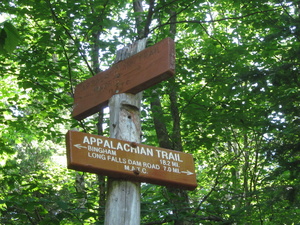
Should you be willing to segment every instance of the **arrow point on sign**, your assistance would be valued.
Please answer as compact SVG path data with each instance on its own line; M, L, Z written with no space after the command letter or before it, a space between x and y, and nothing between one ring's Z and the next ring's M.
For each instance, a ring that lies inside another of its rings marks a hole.
M181 173L186 173L188 175L192 175L193 173L188 170L186 171L181 171Z
M74 146L79 149L86 148L88 147L85 146L80 145L82 144L75 144Z
M193 173L189 171L186 172L188 172L187 175L192 175Z

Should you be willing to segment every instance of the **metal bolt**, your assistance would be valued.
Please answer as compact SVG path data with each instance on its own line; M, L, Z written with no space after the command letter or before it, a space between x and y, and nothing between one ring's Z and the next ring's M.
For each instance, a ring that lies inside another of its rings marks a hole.
M140 173L141 172L137 169L133 170L133 172L135 175L139 175Z
M137 146L138 145L134 142L132 142L130 143L131 147L136 148Z

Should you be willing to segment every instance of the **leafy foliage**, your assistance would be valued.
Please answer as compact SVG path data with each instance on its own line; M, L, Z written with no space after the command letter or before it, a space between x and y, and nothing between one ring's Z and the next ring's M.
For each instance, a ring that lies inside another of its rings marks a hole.
M9 22L5 22L1 25L4 27L0 30L0 54L8 53L12 53L13 51L16 47L19 42L20 38L18 32L14 26L10 23Z
M57 161L65 158L64 135L68 129L75 128L91 133L97 133L96 128L99 119L96 115L81 121L75 121L71 116L74 87L83 80L110 66L113 62L116 49L146 35L152 44L168 36L174 37L176 42L176 77L145 91L142 112L144 142L151 146L162 142L157 138L153 123L158 120L165 130L164 142L173 148L193 154L197 173L198 189L187 194L177 190L142 183L142 224L295 224L300 221L299 176L300 172L299 145L300 124L299 37L300 6L298 1L243 1L216 0L206 1L199 0L187 1L170 0L158 1L141 1L144 11L138 12L133 10L132 1L101 0L75 1L55 1L12 0L0 3L3 12L11 18L0 25L0 119L0 148L1 158L0 221L4 224L103 224L103 195L99 195L103 187L94 175L67 171L64 164ZM103 127L107 127L106 114Z

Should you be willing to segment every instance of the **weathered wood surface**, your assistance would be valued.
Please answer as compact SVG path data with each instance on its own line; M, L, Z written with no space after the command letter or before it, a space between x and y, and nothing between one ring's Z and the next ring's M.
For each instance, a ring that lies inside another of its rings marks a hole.
M166 38L160 42L134 55L131 54L131 50L127 48L120 53L117 60L123 59L107 70L99 73L76 86L74 96L73 117L78 120L83 119L99 111L100 108L107 106L109 100L114 94L125 93L135 94L152 86L174 75L175 71L175 48L174 41L170 38ZM132 55L129 58L125 58L129 55Z
M140 183L116 179L109 177L108 180L108 192L105 213L105 225L140 225ZM109 101L110 117L110 137L132 142L140 143L141 134L140 113L140 105L142 97L142 92L136 95L130 94L119 94L112 96ZM126 51L126 56L122 50L117 53L117 59L122 60L143 50L146 45L146 39L142 39L131 46ZM137 74L137 76L143 76L143 74Z
M191 154L132 142L124 141L117 139L74 131L69 131L67 135L67 142L68 168L88 172L92 172L116 178L125 178L132 181L137 181L182 188L183 189L194 190L197 185L193 157ZM122 127L126 130L115 129L115 136L121 136L118 134L124 134L129 135L128 130L132 131L131 136L137 136L140 134L140 130L135 126L132 127L132 122L136 122L136 118L132 118L131 111L136 109L130 109L128 103L123 104L123 120L127 121L127 125Z

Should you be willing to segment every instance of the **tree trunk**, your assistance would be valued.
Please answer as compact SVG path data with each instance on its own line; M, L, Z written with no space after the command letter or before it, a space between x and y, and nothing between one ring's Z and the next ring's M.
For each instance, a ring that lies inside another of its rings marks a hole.
M85 184L85 178L83 173L82 172L78 172L76 171L75 187L78 194L79 193L81 196L82 197L78 199L78 208L84 208L87 201L86 197Z
M173 118L173 131L172 135L169 135L166 124L164 120L164 115L159 96L155 92L153 101L151 103L151 108L153 115L154 124L157 136L159 142L159 146L164 148L176 150L182 150L181 138L179 124L180 126L179 120L180 121L178 108L176 107L177 103L177 98L174 93L170 93L173 102L171 107L171 111ZM174 225L187 225L191 224L187 219L186 215L188 214L189 208L189 201L187 191L175 188L167 188L168 192L166 198L170 201L173 206L173 213L175 217Z
M172 126L173 126L171 135L168 132L160 99L156 92L153 93L155 97L151 103L151 109L153 113L153 118L156 132L160 148L161 147L181 151L183 151L181 134L180 123L180 117L178 108L176 83L174 77L169 79L168 88L169 93L168 93L170 101L170 109L172 117ZM189 212L189 200L187 192L183 190L175 188L167 188L168 192L167 197L173 206L172 212L175 216L174 225L188 225L193 224L187 220L189 219L187 216ZM176 12L171 9L170 12L170 33L174 39L175 38L176 30Z
M99 53L100 49L99 40L101 32L101 28L92 34L93 42L91 53L92 68L94 75L98 74L100 71ZM99 203L98 216L98 221L104 221L104 215L106 191L105 192L106 186L105 176L99 175L97 175L98 185L99 194L99 198L98 205ZM103 127L102 129L103 121L103 109L101 109L98 114L98 116L97 131L98 135L103 135ZM92 13L94 13L93 10L92 8Z
M99 193L99 197L98 206L99 204L98 213L98 221L104 221L105 217L105 212L106 194L106 181L105 176L97 174L98 186ZM98 120L97 128L98 130L98 135L103 135L103 130L102 126L103 122L103 111L102 109L100 113L99 111Z

